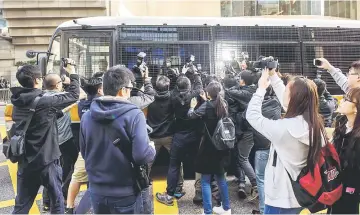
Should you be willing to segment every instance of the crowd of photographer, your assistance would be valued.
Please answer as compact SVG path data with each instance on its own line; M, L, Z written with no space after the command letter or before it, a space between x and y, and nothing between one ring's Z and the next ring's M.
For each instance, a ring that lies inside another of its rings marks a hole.
M13 95L11 100L14 106L13 116L14 124L6 156L19 164L17 183L18 190L13 213L28 213L35 199L40 185L44 186L44 210L49 210L53 213L86 213L92 208L95 214L152 214L152 204L150 171L160 147L164 147L170 154L166 191L154 194L157 201L168 206L174 205L174 201L186 195L183 189L183 164L187 162L194 164L195 176L195 190L194 203L202 203L204 214L231 214L231 201L229 195L226 177L229 172L233 172L236 178L239 198L259 202L252 214L297 214L306 207L313 213L327 208L329 213L359 213L360 193L360 90L360 62L354 62L351 66L347 77L325 59L317 59L316 65L331 74L335 81L346 94L338 107L336 102L326 89L326 83L320 79L310 80L306 78L281 75L278 71L278 61L271 57L260 57L258 61L233 62L226 66L226 75L222 79L201 72L200 66L194 66L195 57L190 55L180 72L166 60L166 67L154 77L149 77L149 70L144 62L145 53L139 53L137 64L130 70L121 65L112 67L106 71L97 73L81 85L73 62L69 60L64 68L68 75L63 77L50 73L43 78L37 66L23 66L15 75L22 87L11 88ZM79 134L72 133L68 106L77 102L81 121ZM75 211L75 199L82 184L88 184L88 188ZM336 127L331 143L324 127ZM245 176L250 180L251 192L247 193L245 187ZM336 108L341 115L335 121L333 116ZM79 147L74 143L78 137ZM46 91L42 91L43 81ZM143 111L147 107L146 118Z

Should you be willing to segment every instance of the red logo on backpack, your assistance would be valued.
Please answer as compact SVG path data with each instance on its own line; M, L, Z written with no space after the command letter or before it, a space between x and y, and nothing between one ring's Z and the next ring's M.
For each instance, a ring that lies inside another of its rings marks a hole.
M299 204L303 207L309 209L310 212L314 213L325 209L334 204L342 195L343 186L339 176L341 170L339 157L333 145L329 143L324 146L321 150L320 158L313 170L313 175L306 167L302 170L298 176L296 181L293 181L289 175L292 185L294 193L297 199Z

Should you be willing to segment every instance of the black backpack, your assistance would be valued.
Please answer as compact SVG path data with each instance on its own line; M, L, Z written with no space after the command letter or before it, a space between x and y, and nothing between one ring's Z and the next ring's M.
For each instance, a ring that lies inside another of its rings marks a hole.
M205 128L213 144L217 150L228 150L234 148L234 146L236 141L235 126L233 122L229 117L226 117L219 120L212 136L211 136L207 127L205 123Z

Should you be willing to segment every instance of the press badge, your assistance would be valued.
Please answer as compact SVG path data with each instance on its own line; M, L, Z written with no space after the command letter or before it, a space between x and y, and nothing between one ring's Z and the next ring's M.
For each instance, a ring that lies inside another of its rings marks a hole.
M346 193L353 194L354 194L355 190L355 188L347 187L346 189Z

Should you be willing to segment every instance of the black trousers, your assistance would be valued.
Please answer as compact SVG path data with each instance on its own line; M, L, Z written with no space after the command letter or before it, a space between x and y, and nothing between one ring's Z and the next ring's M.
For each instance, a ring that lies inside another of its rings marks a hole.
M38 191L41 185L47 188L48 192L48 196L51 201L51 214L64 214L64 199L61 190L61 181L62 171L59 160L56 160L48 165L34 170L27 170L27 168L23 168L19 167L17 175L17 195L15 201L15 206L12 214L28 214L33 204L38 193Z
M347 193L343 193L342 197L328 210L328 214L359 214L360 195L358 193L357 195L355 194L352 195Z
M62 175L62 191L65 201L67 198L68 190L71 180L72 175L74 171L74 166L78 156L79 150L72 139L71 139L60 145L60 148L62 155L60 160L63 174ZM51 205L50 204L50 198L48 197L48 193L46 188L44 186L43 195L43 204L47 206Z

